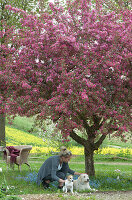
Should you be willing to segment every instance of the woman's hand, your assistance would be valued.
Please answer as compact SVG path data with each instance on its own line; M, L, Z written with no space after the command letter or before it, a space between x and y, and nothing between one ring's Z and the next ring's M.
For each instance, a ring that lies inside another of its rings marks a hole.
M77 172L75 172L74 175L81 175L81 173Z
M65 180L61 179L59 179L59 183L63 183L61 184L65 183Z
M63 187L63 185L65 182L65 180L61 179L59 179L59 186L62 187Z

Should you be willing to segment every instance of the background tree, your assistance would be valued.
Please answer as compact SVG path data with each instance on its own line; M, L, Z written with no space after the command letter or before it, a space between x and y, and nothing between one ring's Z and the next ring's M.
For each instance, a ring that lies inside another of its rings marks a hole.
M125 132L130 128L130 97L131 79L130 81L131 65L131 11L126 8L117 12L115 11L104 12L102 5L97 2L95 6L89 1L82 0L73 2L67 1L67 11L57 3L54 5L50 3L51 12L44 12L39 19L35 16L29 15L25 12L21 10L15 9L10 6L5 7L13 12L16 12L22 15L21 21L23 29L20 29L12 38L12 44L18 46L10 60L5 73L6 74L10 68L11 85L15 84L16 89L8 100L8 111L12 114L13 112L28 116L37 115L37 120L42 121L47 118L51 118L61 132L66 141L68 136L74 139L75 141L84 146L85 158L85 171L90 175L95 175L93 155L94 151L98 149L108 134L114 133L114 136L121 137L122 140L125 140ZM13 79L13 74L16 77Z
M1 44L0 51L1 55L0 59L1 63L0 64L0 68L1 72L6 70L6 62L7 64L12 54L15 50L15 49L11 43L11 39L14 29L19 29L21 24L19 22L20 16L14 13L11 13L9 10L5 9L5 6L8 5L12 5L12 7L16 7L19 9L25 10L28 13L38 13L39 11L39 5L37 0L0 0L0 46ZM10 79L9 81L10 73L7 74L9 75L5 75L4 80L1 76L0 83L0 145L4 145L6 144L5 137L5 121L6 105L8 104L7 99L10 95L10 98L12 94L14 89L16 89L16 87L12 87L10 84ZM8 95L7 92L6 92L8 89Z

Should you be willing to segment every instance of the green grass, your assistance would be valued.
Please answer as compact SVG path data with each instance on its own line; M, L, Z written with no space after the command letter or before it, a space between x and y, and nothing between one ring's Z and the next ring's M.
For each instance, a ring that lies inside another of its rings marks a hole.
M131 163L132 161L132 156L130 155L126 156L125 154L125 158L123 155L119 157L112 155L108 154L110 155L106 155L96 154L94 156L94 161L97 162L115 162L113 161L120 162L126 162ZM85 160L84 156L76 156L72 158L72 161L76 162L80 162Z
M7 126L18 129L19 130L21 130L27 132L31 132L35 135L38 135L37 130L38 132L37 128L33 128L35 117L32 117L30 118L17 116L12 122L12 124L7 123L9 122L7 118L6 121L6 126Z
M23 171L19 172L16 165L15 166L15 170L9 169L9 171L6 170L6 164L2 159L0 162L0 167L2 167L3 171L3 173L0 173L0 185L1 185L4 179L3 180L3 175L4 173L7 182L8 187L10 188L7 193L7 194L11 195L28 194L33 194L50 193L54 193L54 195L57 191L57 188L53 187L52 187L48 190L43 190L43 188L42 187L38 187L35 182L32 181L35 176L31 176L30 178L30 182L25 181L23 178L25 178L38 172L39 168L40 168L44 161L48 156L45 156L43 160L39 157L35 159L31 157L30 157L29 161L32 170L30 172L27 165L22 165L22 170ZM97 190L98 189L99 191L120 190L132 190L132 183L130 179L132 176L131 165L123 165L115 164L114 162L110 164L105 163L99 164L95 164L96 177L95 178L91 177L91 180L95 182L93 186L94 188L97 184L98 186ZM84 173L85 169L83 157L79 161L75 162L74 157L69 164L70 168L74 170L79 172ZM118 173L114 171L118 169L121 171L120 174L118 174ZM120 181L117 181L116 179L118 175L120 176Z
M123 142L119 139L121 138L116 137L118 138L114 137L109 138L108 135L101 146L102 147L107 147L107 146L111 147L115 147L119 148L117 147L126 148L132 148L132 145L130 137L127 142Z
M102 173L103 175L104 173L107 174L111 175L112 173L115 174L117 173L113 172L118 169L121 171L121 174L125 174L125 176L130 177L132 177L132 167L131 165L127 165L124 163L120 165L118 163L114 163L115 162L108 164L109 163L105 163L97 164L95 162L95 166L96 176L98 176ZM80 162L80 163L78 162L74 163L76 162L72 163L71 161L70 166L71 168L76 170L77 171L81 171L79 172L84 173L84 170L85 166L84 162Z

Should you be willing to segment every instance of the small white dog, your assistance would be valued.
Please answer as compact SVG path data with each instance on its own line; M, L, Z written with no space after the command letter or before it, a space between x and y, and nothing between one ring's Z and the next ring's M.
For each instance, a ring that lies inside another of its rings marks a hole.
M93 191L97 191L95 189L91 189L91 188L89 184L89 176L86 174L81 174L78 178L78 179L73 181L73 185L75 190L81 191L88 190Z
M69 192L73 193L73 177L74 176L71 175L67 176L67 178L65 182L65 185L63 187L63 192L67 193L67 191L71 191Z

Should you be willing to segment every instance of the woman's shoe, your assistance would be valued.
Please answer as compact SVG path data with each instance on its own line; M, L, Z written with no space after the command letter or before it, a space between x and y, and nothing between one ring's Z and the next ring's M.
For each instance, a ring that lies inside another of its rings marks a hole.
M58 186L58 189L62 189L64 187L62 186Z
M49 184L44 181L42 183L44 189L45 189L49 188Z

